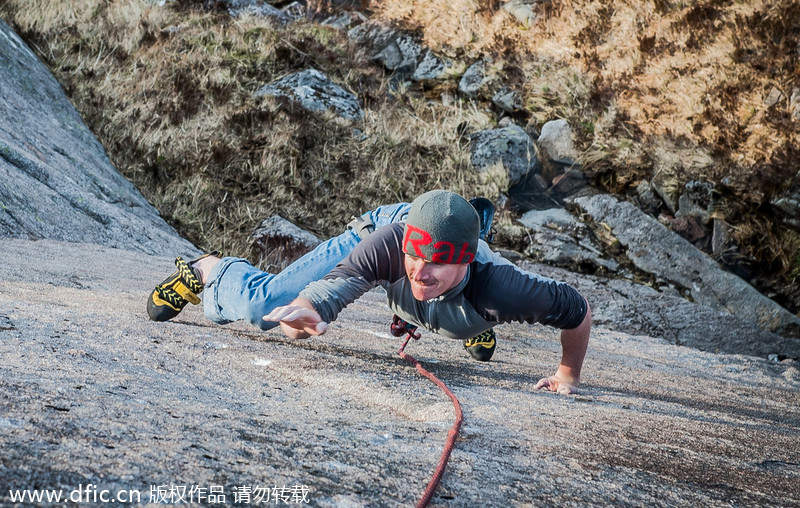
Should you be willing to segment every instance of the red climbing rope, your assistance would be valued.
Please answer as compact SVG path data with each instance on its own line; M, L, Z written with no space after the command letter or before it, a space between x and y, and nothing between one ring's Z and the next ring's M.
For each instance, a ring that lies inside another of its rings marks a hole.
M462 411L457 397L450 391L446 385L430 372L423 368L417 360L403 351L411 338L419 339L419 333L413 333L413 330L408 332L408 335L398 352L401 358L415 366L416 370L422 375L429 379L442 389L446 393L453 403L456 415L456 419L450 431L442 454L435 472L426 489L425 493L416 506L418 508L423 508L427 506L431 499L443 475L461 425L463 420Z

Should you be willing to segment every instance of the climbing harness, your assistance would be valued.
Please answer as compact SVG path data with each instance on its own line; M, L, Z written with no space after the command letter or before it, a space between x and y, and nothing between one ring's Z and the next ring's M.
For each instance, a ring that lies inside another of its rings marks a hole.
M360 241L362 241L373 232L374 232L375 228L374 222L369 218L369 214L365 214L354 218L347 224L346 229L354 232L358 236Z
M422 367L420 363L412 356L404 352L405 347L412 338L416 340L420 339L420 334L413 325L409 325L395 316L400 321L409 329L404 330L407 335L404 342L398 352L400 357L414 366L419 373L430 380L445 392L453 403L455 409L456 419L448 434L448 437L438 464L433 476L426 489L420 501L416 504L416 508L423 508L428 505L443 475L457 436L463 420L463 416L459 401L446 385L434 375ZM403 334L396 334L395 329L397 324L398 332L400 327L399 323L392 322L392 333L398 336Z

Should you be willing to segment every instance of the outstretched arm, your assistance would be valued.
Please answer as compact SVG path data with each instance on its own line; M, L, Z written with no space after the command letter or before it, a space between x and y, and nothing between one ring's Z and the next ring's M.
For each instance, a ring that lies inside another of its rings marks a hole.
M328 323L324 322L309 300L304 298L299 297L294 300L288 305L276 308L262 319L266 321L279 322L282 331L288 338L301 339L307 338L311 335L322 335L327 329Z
M562 331L561 335L562 351L562 359L555 375L540 380L534 388L538 389L544 388L563 394L577 393L577 388L580 382L580 375L584 359L587 351L591 326L591 309L587 301L587 309L585 317L578 327Z

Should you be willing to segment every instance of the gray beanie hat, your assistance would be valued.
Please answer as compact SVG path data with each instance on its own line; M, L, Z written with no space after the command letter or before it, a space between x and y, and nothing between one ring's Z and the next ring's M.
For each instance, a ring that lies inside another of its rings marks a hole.
M473 261L477 252L480 224L479 216L473 206L458 194L443 190L434 190L421 195L412 202L406 223L403 241L403 252L433 262L451 264L469 263Z

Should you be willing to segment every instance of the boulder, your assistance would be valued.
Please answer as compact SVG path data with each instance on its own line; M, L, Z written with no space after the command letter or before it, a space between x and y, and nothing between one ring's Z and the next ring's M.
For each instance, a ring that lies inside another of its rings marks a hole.
M363 119L363 112L356 97L331 81L328 77L314 69L307 69L282 78L272 83L263 86L253 95L257 97L267 95L285 97L310 111L318 112L330 110L345 119L354 121Z
M479 171L485 171L494 165L500 163L508 174L510 185L518 183L537 163L535 148L530 137L521 127L514 125L503 128L480 131L470 135L471 161L474 168Z
M614 235L627 250L627 256L637 268L687 290L694 301L720 311L725 311L742 319L753 323L766 331L797 336L800 331L800 319L773 301L764 296L742 279L724 270L710 257L633 205L608 195L578 197L571 201L578 205L596 221L607 224Z
M411 77L412 81L422 81L439 79L447 75L448 70L453 66L452 60L444 60L438 57L429 50L425 50L422 58Z
M385 47L375 54L374 59L382 63L387 70L397 70L412 71L416 69L418 60L422 52L421 46L417 43L407 34L401 34L391 40Z
M39 239L45 238L132 249L147 253L194 255L198 250L166 224L157 211L113 166L105 151L65 95L60 85L30 49L4 22L0 20L0 148L0 236Z
M453 62L449 60L440 58L417 42L410 34L385 25L379 22L364 22L348 31L348 36L356 43L366 48L368 53L369 57L379 62L387 69L400 74L402 79L409 78L413 81L422 81L440 79L448 75L448 70L453 67Z
M509 113L514 113L518 111L522 108L522 102L521 95L516 91L503 86L493 97L491 102L502 111Z
M263 0L220 0L219 3L227 8L229 14L234 17L239 17L248 15L252 16L267 17L271 18L281 23L287 23L295 18L275 7Z
M281 270L306 253L321 243L320 239L311 233L299 227L282 217L275 215L263 221L256 229L251 236L251 256L257 266L262 266L266 268Z
M371 58L380 62L389 70L399 70L409 74L413 74L423 50L421 46L409 35L400 31L377 22L366 22L348 31L348 36L358 44L366 47Z
M458 88L459 92L471 98L477 97L482 88L489 80L486 71L486 62L483 60L479 60L470 66L464 73L459 83Z
M348 37L357 44L362 45L376 52L382 49L391 42L392 39L400 35L399 31L378 22L370 21L355 27L348 32Z
M524 253L534 260L571 269L580 272L616 272L619 268L619 263L604 256L599 248L592 243L590 233L587 227L576 219L566 210L562 208L555 208L544 210L532 210L525 213L518 221L530 229L531 241Z
M544 149L550 158L554 160L567 161L576 161L579 155L574 145L574 134L566 119L559 119L545 123L541 129L541 133L537 141L539 147Z

